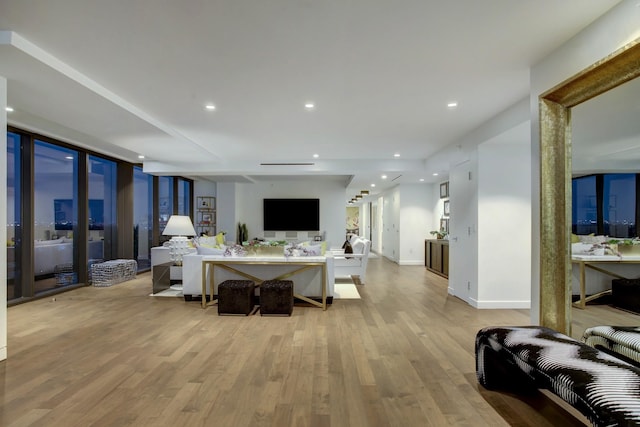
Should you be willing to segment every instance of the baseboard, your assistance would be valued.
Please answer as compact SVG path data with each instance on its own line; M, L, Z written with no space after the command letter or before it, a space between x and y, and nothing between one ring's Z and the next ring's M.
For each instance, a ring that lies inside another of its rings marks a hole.
M531 304L530 300L518 301L479 301L470 297L470 302L473 307L480 309L531 309Z
M400 260L398 264L402 266L424 266L424 259L420 259L416 260Z

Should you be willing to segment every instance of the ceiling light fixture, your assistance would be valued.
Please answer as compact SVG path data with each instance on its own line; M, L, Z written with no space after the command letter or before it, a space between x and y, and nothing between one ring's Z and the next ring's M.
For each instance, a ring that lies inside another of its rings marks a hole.
M458 106L458 103L454 101L455 102L449 102L447 105L448 108L454 108Z
M143 155L138 155L138 159L143 159L146 157Z
M387 175L381 175L382 180L383 179L387 179Z
M436 172L431 175L435 176L438 176L438 173Z
M315 108L315 104L313 103L305 103L304 107L308 110L311 110Z
M400 157L400 154L399 153L395 153L394 156L396 158Z
M12 112L15 110L12 107L8 106L6 107L5 108L6 112Z
M377 184L373 183L371 185L372 188L376 187L376 185Z
M424 178L420 178L419 180L420 182L424 182L426 180Z
M73 160L75 158L72 156L65 156L65 159L69 160Z
M319 158L319 154L313 154L313 158Z
M369 190L361 190L361 194L367 196L365 195L369 195L370 191L369 193Z
M207 110L212 111L216 109L216 106L212 104L207 104L205 107Z

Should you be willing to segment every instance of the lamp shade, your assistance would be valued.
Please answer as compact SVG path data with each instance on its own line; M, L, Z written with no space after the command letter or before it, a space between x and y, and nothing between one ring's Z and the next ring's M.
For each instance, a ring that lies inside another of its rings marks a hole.
M189 216L176 215L172 215L169 219L165 228L162 234L172 236L194 236L197 234L195 230L191 220Z

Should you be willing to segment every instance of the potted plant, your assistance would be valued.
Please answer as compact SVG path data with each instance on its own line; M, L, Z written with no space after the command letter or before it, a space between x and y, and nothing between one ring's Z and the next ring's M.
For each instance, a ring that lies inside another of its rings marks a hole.
M435 235L437 239L442 239L446 236L446 232L442 229L438 230L434 230L430 231L431 236L432 235Z

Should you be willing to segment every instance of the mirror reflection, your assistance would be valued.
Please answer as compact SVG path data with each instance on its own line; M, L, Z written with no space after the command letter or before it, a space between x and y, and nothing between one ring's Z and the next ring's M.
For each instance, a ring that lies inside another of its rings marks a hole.
M638 237L638 194L640 187L640 118L640 79L636 79L572 108L572 281L574 306L572 310L572 325L573 335L579 335L588 327L605 324L610 325L637 325L640 318L640 286L635 289L620 288L620 278L640 278L640 245L626 246L631 240ZM617 285L612 295L611 290L615 280ZM604 262L590 262L602 258Z

